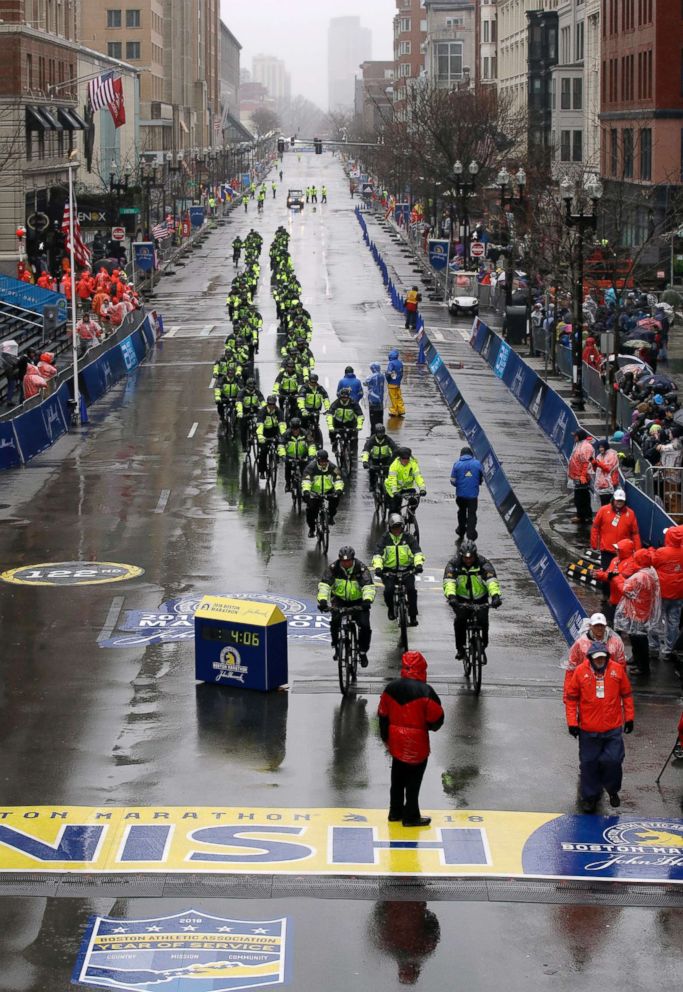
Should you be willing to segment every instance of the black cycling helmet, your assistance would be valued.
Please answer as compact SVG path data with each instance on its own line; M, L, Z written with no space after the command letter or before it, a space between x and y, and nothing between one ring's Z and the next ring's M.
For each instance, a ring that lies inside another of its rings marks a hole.
M319 449L316 455L316 459L318 462L329 461L329 455L326 449Z
M227 367L226 371L226 375L231 373L232 375L236 374L236 369L234 364L230 363Z
M351 391L350 387L342 387L339 391L339 397L342 398L346 397L350 399Z
M348 365L345 369L345 374L347 375L351 375L355 374L354 371L353 367L349 366Z
M277 399L276 395L272 394L267 397L267 405L277 405Z
M461 557L477 557L477 546L474 541L467 539L460 545L460 553Z
M290 357L287 357L284 364L286 369L287 368L293 368L295 363L294 364L294 360Z
M355 559L355 549L350 546L343 546L339 549L338 556L339 560L347 559L351 560Z
M381 435L379 436L386 434L386 429L384 425L382 424L377 424L374 431L375 435Z
M397 455L399 459L407 458L411 458L412 452L409 447L402 447L398 449Z
M293 417L290 422L290 428L294 429L302 427L301 426L301 422L300 418L296 417Z
M255 379L251 377L246 380L245 384L246 388L251 388L256 386Z
M317 382L319 381L319 377L318 373L312 372L309 375L309 381L312 382Z

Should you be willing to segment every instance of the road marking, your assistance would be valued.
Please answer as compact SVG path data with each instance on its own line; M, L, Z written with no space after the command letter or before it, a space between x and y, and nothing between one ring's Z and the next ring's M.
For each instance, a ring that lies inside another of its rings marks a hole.
M120 613L126 598L122 597L114 597L109 610L103 627L97 639L98 643L108 639L116 627Z
M209 389L213 389L215 384L215 377L212 377L212 378L209 384Z
M179 325L175 325L170 328L163 337L170 338L175 336L180 329Z
M443 335L440 331L436 330L433 333L434 339L440 342L444 342L445 339Z
M161 492L156 508L155 507L154 513L163 513L166 507L170 495L171 489L163 489Z
M194 436L197 430L198 426L198 422L194 422L187 436L189 440L190 439Z
M208 337L211 333L215 325L204 325L201 331L199 336L204 337Z

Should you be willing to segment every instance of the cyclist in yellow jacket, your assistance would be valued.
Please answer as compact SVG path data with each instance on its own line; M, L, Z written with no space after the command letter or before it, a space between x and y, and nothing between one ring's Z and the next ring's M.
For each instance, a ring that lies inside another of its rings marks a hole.
M355 550L349 546L345 546L340 549L337 561L329 564L318 585L318 606L322 613L330 609L332 613L330 628L332 641L336 656L339 631L341 623L338 606L358 605L355 617L358 627L358 638L359 658L361 667L367 667L368 663L367 653L369 649L371 640L370 611L376 592L371 575L366 565L355 556Z
M320 449L304 471L302 486L302 496L307 505L306 518L309 528L308 537L314 537L316 521L320 504L324 497L328 499L330 525L334 524L339 499L344 490L344 482L337 466L329 460L328 451Z
M397 456L389 467L389 471L385 483L385 490L389 500L389 512L400 514L402 498L405 494L415 494L419 492L420 497L426 495L425 483L417 461L412 455L411 449L407 447L400 447L397 452Z
M395 513L389 516L387 531L378 544L373 557L372 564L376 576L382 579L384 586L384 600L387 607L389 620L393 622L396 618L394 610L394 592L397 574L404 570L414 569L415 574L422 574L425 558L415 537L404 532L402 516ZM417 593L414 574L405 574L403 579L408 599L409 626L414 627L418 626Z

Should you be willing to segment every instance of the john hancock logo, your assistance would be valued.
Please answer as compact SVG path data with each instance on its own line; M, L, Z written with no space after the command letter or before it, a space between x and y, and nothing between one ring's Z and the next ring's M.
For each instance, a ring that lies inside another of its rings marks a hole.
M248 673L248 667L242 665L240 653L234 646L225 646L220 653L219 661L212 664L213 668L218 671L216 681L223 679L230 681L237 681L243 684L245 675Z
M683 868L683 826L680 821L646 820L621 821L606 828L602 834L602 842L562 843L563 851L590 857L583 866L585 870L591 872L608 871L619 866L632 866L667 870ZM674 871L672 877L679 873Z
M72 978L73 983L144 992L223 992L288 984L289 978L287 918L265 921L243 921L214 917L200 911L189 910L173 916L140 920L131 920L97 917L91 919Z

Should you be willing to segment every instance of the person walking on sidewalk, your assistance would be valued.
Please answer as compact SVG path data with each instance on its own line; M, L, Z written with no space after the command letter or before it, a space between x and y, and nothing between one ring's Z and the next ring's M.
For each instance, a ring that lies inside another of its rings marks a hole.
M385 374L388 386L389 398L389 406L388 413L390 417L405 417L405 407L402 394L401 387L404 369L403 363L399 357L399 353L397 349L392 349L388 355L388 362Z
M421 827L430 825L431 819L420 814L419 793L430 751L429 732L437 732L444 723L444 712L438 695L426 680L427 662L420 652L410 651L403 654L401 676L388 684L381 696L378 709L381 736L392 758L390 797L388 821L402 823L404 827Z
M461 450L459 459L453 465L450 478L451 485L455 488L456 502L458 509L458 522L456 532L459 538L466 536L471 540L477 540L477 512L479 491L483 478L483 472L481 464L474 456L470 446L465 446Z
M622 767L625 754L623 733L629 734L633 731L635 715L630 681L624 667L610 658L605 644L597 643L589 648L586 659L574 672L569 681L565 699L567 725L570 735L579 740L580 782L580 799L583 812L593 813L603 791L607 790L612 808L619 808L622 782Z
M574 433L574 446L568 462L568 478L574 485L574 499L576 514L572 519L572 523L589 523L592 518L590 484L591 470L591 463L594 458L594 450L588 434L585 430L579 428Z
M416 329L418 313L418 305L422 299L417 286L415 284L407 293L405 299L405 310L406 314L405 329Z

